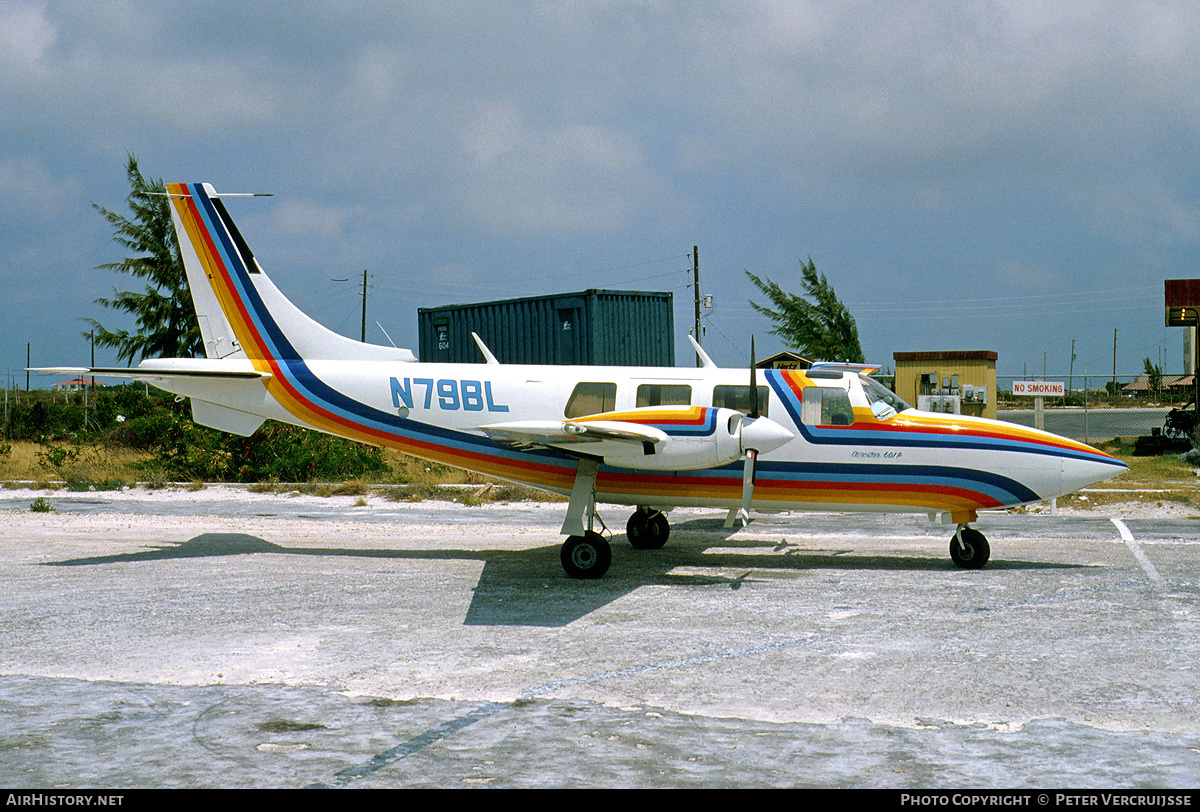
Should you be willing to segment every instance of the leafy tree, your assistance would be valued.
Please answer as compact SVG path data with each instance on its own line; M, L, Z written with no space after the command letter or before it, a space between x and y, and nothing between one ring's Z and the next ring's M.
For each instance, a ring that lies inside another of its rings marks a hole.
M751 302L752 307L770 319L775 325L770 331L813 360L841 361L855 363L865 363L855 320L836 294L823 273L819 273L810 257L801 267L801 285L804 296L787 293L774 281L762 279L746 270L747 277L770 299L774 309Z
M95 320L89 320L95 329L95 340L98 345L118 349L118 358L129 363L148 357L192 357L204 355L202 340L193 307L163 181L145 179L139 169L136 157L129 155L127 173L131 190L127 199L132 215L128 217L99 206L93 206L115 228L114 241L136 254L119 262L100 265L98 269L119 271L147 280L144 292L114 291L114 297L96 299L97 304L132 314L138 323L136 333L123 329L109 330Z
M1149 389L1154 396L1158 396L1162 387L1162 371L1161 366L1152 363L1150 357L1144 358L1144 371L1147 376Z

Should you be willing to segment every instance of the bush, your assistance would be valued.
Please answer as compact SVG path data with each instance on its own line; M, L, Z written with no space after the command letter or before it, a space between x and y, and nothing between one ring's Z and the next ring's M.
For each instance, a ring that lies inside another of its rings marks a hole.
M97 389L84 409L84 396L39 390L20 394L21 400L10 409L9 437L43 443L37 457L41 466L69 482L91 474L80 470L85 462L93 469L102 448L121 446L152 454L155 459L142 465L142 473L161 481L275 481L306 482L314 480L379 479L390 474L390 467L382 449L268 420L252 437L239 437L198 425L192 419L189 404L138 383ZM12 451L8 445L0 445L0 459Z
M357 443L314 431L269 421L252 436L233 440L237 481L250 482L268 480L298 482L370 478L378 478L390 470L381 449Z

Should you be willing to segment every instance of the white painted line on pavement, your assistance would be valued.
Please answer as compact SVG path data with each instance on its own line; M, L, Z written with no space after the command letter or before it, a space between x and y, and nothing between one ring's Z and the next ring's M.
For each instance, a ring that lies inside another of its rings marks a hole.
M1115 525L1124 541L1131 551L1141 567L1152 580L1160 587L1165 587L1164 581L1132 535L1131 531L1127 527L1120 519L1110 517L1110 521Z

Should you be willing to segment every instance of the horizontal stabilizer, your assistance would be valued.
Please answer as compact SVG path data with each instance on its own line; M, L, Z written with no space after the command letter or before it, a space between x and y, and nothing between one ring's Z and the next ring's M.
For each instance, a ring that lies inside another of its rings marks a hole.
M245 359L155 359L142 362L138 367L59 367L31 368L30 371L46 374L125 378L150 382L174 379L198 378L239 380L268 379L272 377L271 373L258 371Z
M243 436L250 436L265 422L265 418L195 398L191 398L191 403L193 418L196 423L211 428Z

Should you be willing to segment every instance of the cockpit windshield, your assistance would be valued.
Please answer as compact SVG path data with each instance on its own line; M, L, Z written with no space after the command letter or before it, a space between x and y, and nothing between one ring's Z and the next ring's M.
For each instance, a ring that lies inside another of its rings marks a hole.
M912 407L893 392L877 381L864 374L860 378L869 405L877 418L883 420Z

